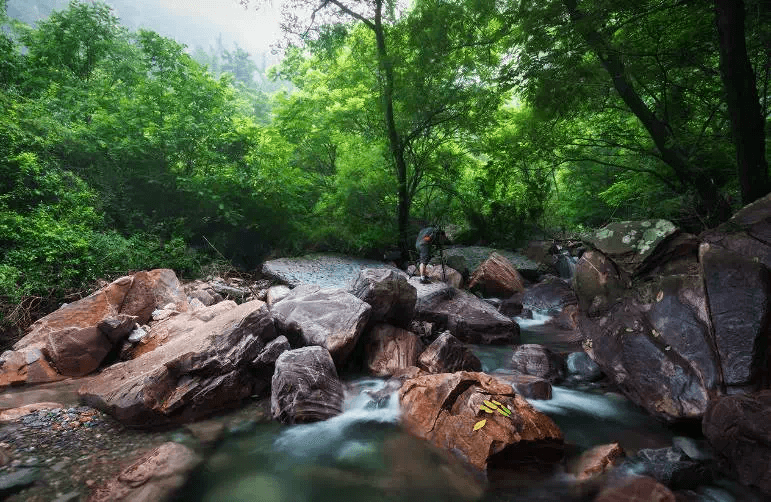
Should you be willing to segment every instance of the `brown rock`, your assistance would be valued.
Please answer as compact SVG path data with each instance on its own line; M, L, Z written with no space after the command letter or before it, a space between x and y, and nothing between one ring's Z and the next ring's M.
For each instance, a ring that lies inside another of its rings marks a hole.
M404 328L408 327L414 316L417 293L415 287L409 283L408 278L405 274L393 269L381 268L363 269L349 291L355 296L372 306L370 318L370 323L386 323Z
M7 351L0 356L0 387L12 385L25 384L35 384L51 382L65 379L66 377L56 372L45 359L40 348L29 346L23 349L15 351Z
M526 375L530 375L545 379L552 383L561 381L565 375L565 362L563 357L543 346L536 344L525 344L515 347L511 359L511 363L514 370Z
M377 376L392 376L396 371L416 365L418 358L424 347L418 336L404 329L386 324L376 324L367 335L367 341L365 347L365 356L370 374Z
M276 320L277 327L287 338L293 346L316 345L327 349L338 367L342 365L353 350L370 317L372 306L339 288L323 288L313 285L302 285L292 290L289 295L274 305L271 310Z
M481 371L482 368L480 359L467 347L456 338L451 335L449 331L445 331L437 337L419 357L418 362L419 367L431 373L452 373L458 371Z
M271 415L282 423L290 424L314 422L324 420L341 413L344 395L342 384L338 378L337 372L330 354L325 348L317 346L310 346L283 352L277 359L272 380L271 405Z
M173 442L163 444L146 455L121 472L118 476L99 487L87 498L88 502L137 501L155 501L168 500L173 493L183 486L191 472L201 463L202 459L189 448L179 443Z
M594 502L676 502L675 496L669 489L652 478L648 477L635 477L618 486L605 489L598 495Z
M47 342L44 352L59 374L69 376L84 376L98 368L113 346L109 339L97 326L82 329L76 328L67 328L50 333Z
M422 284L418 283L416 287L418 291L418 300L416 304L416 320L432 323L434 332L449 330L460 342L483 344L505 344L516 343L519 338L519 326L510 318L497 311L496 307L472 294L441 283Z
M238 404L243 399L251 395L254 389L266 385L258 381L259 368L252 367L268 342L276 338L277 334L270 313L262 302L256 301L242 304L187 332L169 338L166 343L136 359L114 364L92 378L78 390L80 398L85 403L109 413L124 424L135 427L150 427L190 421Z
M524 290L524 282L522 277L507 258L495 252L493 252L472 274L469 281L469 289L480 288L486 296L507 297Z
M702 430L713 447L722 457L726 459L742 484L756 487L771 497L771 389L750 394L719 397L710 402L702 423Z
M512 372L497 371L491 375L501 381L512 386L516 392L525 397L531 399L548 400L552 398L552 385L548 380L535 376Z
M516 395L511 387L484 373L456 372L422 376L405 381L399 392L402 409L402 422L407 431L459 456L469 464L485 472L489 462L494 461L498 466L520 461L518 450L531 444L552 445L561 456L562 433L550 418L536 410L521 397ZM486 413L479 408L486 400L496 400L511 409L511 415L507 417L500 413ZM485 425L475 431L474 426L482 420L486 420Z
M576 462L572 469L578 480L585 480L602 474L619 463L620 459L625 456L625 452L618 443L609 444L596 446L583 453Z

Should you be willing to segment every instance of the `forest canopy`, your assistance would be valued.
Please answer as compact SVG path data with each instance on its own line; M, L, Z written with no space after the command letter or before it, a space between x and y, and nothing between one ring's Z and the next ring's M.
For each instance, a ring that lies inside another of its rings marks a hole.
M106 3L76 1L31 26L7 15L6 0L0 0L0 287L2 324L18 322L23 302L60 301L96 282L137 269L168 266L184 276L199 275L219 259L249 270L267 256L325 250L379 257L388 249L407 250L417 229L428 222L452 227L456 242L516 247L529 238L554 238L615 221L659 216L693 233L726 220L735 209L768 193L769 80L771 76L771 8L762 0L698 2L683 0L415 0L408 4L379 0L293 0L286 5L286 38L280 63L267 70L240 48L192 49L147 29L127 29Z

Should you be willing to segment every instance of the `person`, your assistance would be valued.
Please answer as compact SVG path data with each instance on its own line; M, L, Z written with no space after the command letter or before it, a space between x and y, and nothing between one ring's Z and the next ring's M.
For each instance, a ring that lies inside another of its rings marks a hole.
M419 274L421 278L421 282L425 284L430 282L427 273L427 265L431 259L432 245L441 245L446 239L446 235L444 231L435 227L428 226L419 231L416 242L416 248L419 253Z

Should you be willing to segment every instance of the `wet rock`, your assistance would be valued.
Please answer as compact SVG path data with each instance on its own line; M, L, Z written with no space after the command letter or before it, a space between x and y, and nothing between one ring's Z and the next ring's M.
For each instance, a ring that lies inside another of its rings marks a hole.
M598 365L584 352L573 352L568 355L566 359L566 367L568 376L575 380L589 382L594 382L601 379L603 375L602 371Z
M414 317L417 292L414 286L410 284L406 275L391 269L363 269L350 290L352 294L372 307L370 318L370 323L385 323L403 328L407 328Z
M764 390L756 393L720 397L711 401L702 423L702 430L715 450L728 464L742 484L758 488L771 497L771 390Z
M676 502L675 495L665 486L650 477L644 476L629 478L619 485L607 488L601 491L594 502Z
M141 428L187 422L235 405L252 394L256 386L265 386L257 378L253 363L269 342L278 336L268 309L262 302L256 301L242 304L187 332L179 333L154 350L132 360L114 364L92 378L79 389L80 400L110 414L126 425Z
M768 369L768 341L771 330L771 274L768 268L748 257L705 243L700 249L699 260L702 267L714 332L715 345L721 361L723 379L727 386L748 386L759 383L759 376Z
M463 343L494 344L516 343L519 338L519 327L513 320L497 311L494 307L472 294L443 284L418 284L416 286L418 293L415 316L417 320L431 322L434 326L434 331L443 331L448 330Z
M400 370L417 365L418 358L424 348L423 344L418 336L404 329L386 324L377 324L366 334L365 356L369 373L375 376L389 376Z
M586 251L577 264L574 280L574 290L577 298L580 311L591 318L605 314L618 299L623 296L627 283L622 279L616 266L611 260L599 251Z
M623 448L617 442L612 444L600 445L593 447L582 454L572 467L571 471L580 482L600 475L619 464L626 454Z
M499 312L508 317L512 317L519 316L523 313L524 308L522 302L522 293L516 294L500 302L497 308Z
M467 347L456 338L449 331L445 331L420 354L417 364L421 368L431 373L450 373L458 371L481 371L482 367L481 362L477 356Z
M286 298L275 304L271 310L276 320L276 324L280 332L287 337L293 347L316 345L327 349L338 366L342 366L353 350L370 317L372 307L355 296L340 289L308 285L295 287Z
M615 304L612 309L600 318L580 317L580 328L585 337L584 349L606 374L630 400L645 408L650 413L664 420L697 419L703 415L709 399L709 393L702 378L694 367L668 344L658 330L651 325L644 308L631 299ZM708 343L702 342L700 346L689 346L695 350L710 350ZM667 335L675 338L679 333L673 332Z
M540 282L526 288L523 293L521 299L522 306L531 310L541 312L551 316L558 315L562 312L564 308L570 305L576 305L578 301L574 292L570 284L559 278L551 276L545 278Z
M526 375L530 375L545 379L552 383L560 382L565 376L565 364L564 359L560 355L553 352L547 348L537 344L526 344L515 347L511 359L511 363L514 370Z
M189 448L176 442L169 442L160 446L125 469L115 478L96 489L88 498L88 502L130 501L151 500L157 501L168 500L180 488L184 485L190 473L201 464L202 460L198 455Z
M310 346L283 352L275 363L275 370L272 380L271 413L274 418L285 424L305 423L325 420L341 413L344 395L342 384L338 378L337 372L331 356L325 348L317 346Z
M548 380L535 376L504 370L497 370L490 375L507 384L511 385L516 392L524 397L529 399L548 400L552 398L552 385Z
M486 471L490 462L500 467L524 461L522 453L535 444L541 446L542 461L556 461L562 457L562 433L550 418L536 410L520 396L516 395L511 387L484 373L458 372L422 376L405 381L399 392L402 414L402 423L407 431L445 450L450 451L472 466L482 471ZM512 412L509 417L499 412L487 413L481 408L486 400L499 402ZM487 420L480 426L481 420Z
M472 274L469 280L469 289L478 289L482 291L485 296L508 297L516 293L524 290L524 281L522 277L509 260L500 254L493 252Z
M680 449L675 447L655 449L642 449L627 461L638 467L638 472L651 477L672 489L689 489L710 483L713 477L713 473L708 463L692 459Z

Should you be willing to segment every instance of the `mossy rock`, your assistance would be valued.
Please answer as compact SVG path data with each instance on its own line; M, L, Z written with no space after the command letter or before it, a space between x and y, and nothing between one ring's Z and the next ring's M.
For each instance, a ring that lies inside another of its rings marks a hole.
M646 261L662 243L678 232L678 228L670 221L662 219L649 220L616 222L610 224L592 233L585 238L587 242L610 258L623 270L632 276L643 267Z

